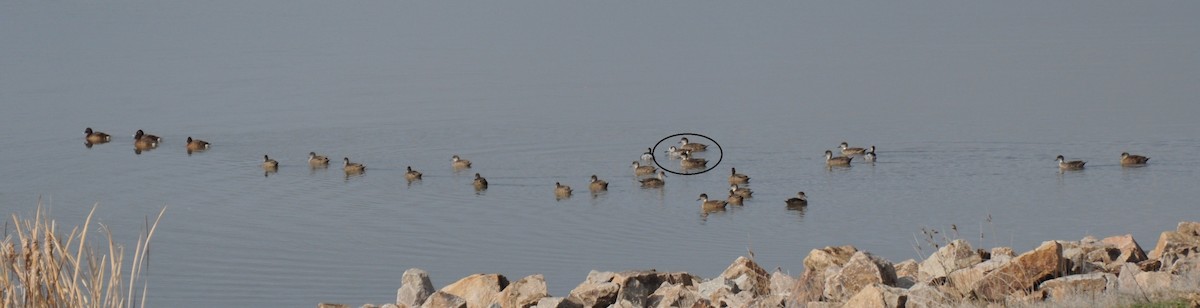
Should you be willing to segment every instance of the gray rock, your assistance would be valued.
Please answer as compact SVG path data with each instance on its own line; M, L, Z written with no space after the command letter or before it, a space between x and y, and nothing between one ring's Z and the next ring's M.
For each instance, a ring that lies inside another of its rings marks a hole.
M548 308L569 307L573 306L567 305L562 305L565 301L565 297L547 297L539 300L534 307L539 308Z
M404 272L402 278L402 285L397 292L396 304L406 307L418 307L425 302L428 297L435 291L426 271L418 268L411 268Z
M752 292L754 297L765 295L770 292L770 279L769 274L751 259L744 257L738 257L720 276L725 279L733 282L738 293L746 291Z
M848 307L875 307L898 308L905 307L907 300L906 290L902 289L896 288L877 283L873 283L864 287L858 292L847 300L845 306Z
M439 292L443 292L457 296L465 300L469 308L484 308L488 307L495 301L497 296L509 283L505 276L498 274L472 274L440 289Z
M564 304L582 307L606 307L616 303L620 287L617 283L609 282L600 282L594 283L588 282L584 282L571 291L564 302Z
M940 289L928 283L921 282L914 285L908 289L905 307L912 308L930 308L953 307L953 297L947 294Z
M796 280L790 276L777 270L770 275L770 295L790 296L793 290L796 286Z
M1092 296L1097 295L1108 290L1113 290L1117 289L1117 276L1106 273L1093 273L1086 274L1066 276L1045 281L1040 284L1038 289L1044 290L1051 299L1064 299L1070 296Z

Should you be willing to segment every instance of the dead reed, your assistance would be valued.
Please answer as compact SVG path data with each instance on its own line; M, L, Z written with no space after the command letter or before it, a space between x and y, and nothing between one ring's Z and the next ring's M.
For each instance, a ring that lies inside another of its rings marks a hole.
M33 219L23 219L13 214L11 227L14 232L9 234L10 227L6 225L4 238L0 245L0 301L0 307L133 307L144 306L147 283L143 280L140 291L136 286L142 274L148 267L149 244L166 208L162 209L152 223L147 219L145 228L138 238L129 268L125 268L125 246L116 243L110 229L100 224L101 234L108 241L101 244L108 246L96 249L88 242L92 219L98 205L94 206L81 227L75 227L65 237L59 232L57 223L45 215L40 200Z

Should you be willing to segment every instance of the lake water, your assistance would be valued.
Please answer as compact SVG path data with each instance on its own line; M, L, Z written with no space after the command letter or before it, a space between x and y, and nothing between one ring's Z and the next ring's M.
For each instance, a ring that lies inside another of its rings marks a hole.
M80 225L93 204L100 204L96 217L130 247L147 216L169 207L153 242L147 304L158 307L262 306L307 307L323 301L353 304L393 302L403 270L415 267L427 270L438 288L473 273L501 273L512 279L544 273L552 295L565 296L591 270L655 269L715 276L737 257L752 251L761 265L798 274L809 249L850 244L897 262L928 255L921 229L939 230L978 246L1029 249L1045 240L1133 234L1147 250L1180 220L1199 220L1196 153L1200 150L1200 33L1196 3L1055 2L905 4L805 3L565 3L544 1L519 3L258 1L251 2L119 2L108 3L0 2L0 204L1 214L31 215L40 199L62 226ZM725 151L714 171L692 176L668 175L664 189L640 189L629 166L648 146L677 133L705 134ZM730 166L750 175L754 198L725 212L701 214L697 195L724 196ZM878 148L879 162L828 169L821 154L842 142ZM314 170L305 163L309 151L366 164L366 174L347 177L338 166ZM138 128L165 138L160 148L135 155L131 136ZM86 126L115 135L113 142L85 148L82 132ZM1123 168L1117 164L1121 151L1153 157L1146 168ZM1057 154L1090 162L1083 171L1060 172L1053 160ZM183 146L188 136L213 142L212 150L189 155ZM593 196L585 190L590 174L612 182L608 192ZM805 211L788 210L782 202L802 190L811 198ZM474 168L455 173L448 160L455 153L474 162ZM279 172L265 175L260 166L264 153L280 161ZM575 187L573 198L555 200L554 182ZM423 181L408 183L402 176L407 165L425 173ZM476 171L492 182L484 193L470 187Z

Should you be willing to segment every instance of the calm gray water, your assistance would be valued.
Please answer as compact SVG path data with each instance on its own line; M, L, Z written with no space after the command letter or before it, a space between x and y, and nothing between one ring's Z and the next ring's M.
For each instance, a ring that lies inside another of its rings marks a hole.
M846 3L565 3L544 1L515 3L262 1L246 2L182 1L79 3L11 1L0 4L0 214L30 215L40 199L64 227L80 224L93 204L99 204L97 218L130 247L147 216L169 207L152 246L148 305L159 307L257 306L304 307L320 302L392 302L404 269L425 268L439 287L471 273L498 272L512 278L545 273L553 295L563 296L592 270L659 269L713 276L751 249L762 266L798 273L809 249L848 243L895 261L927 255L916 248L923 228L949 231L952 224L976 246L1030 249L1043 240L1132 234L1148 249L1180 220L1199 220L1196 154L1200 147L1200 25L1195 2ZM718 140L725 154L715 172L669 177L665 189L639 189L628 164L663 137L689 131ZM755 196L742 207L702 216L696 195L724 196L729 166L750 175ZM827 170L821 154L841 142L878 147L879 162ZM338 167L312 171L304 161L310 151L367 164L366 174L347 178ZM138 128L165 138L159 149L135 155L131 136ZM1060 173L1053 159L1058 154L1089 161L1086 171ZM115 135L111 143L84 148L82 132L86 126ZM1123 151L1152 156L1149 167L1123 169L1116 162ZM811 199L805 212L787 210L782 201L803 189ZM585 186L592 173L611 182L609 192L591 197ZM214 143L210 151L187 155L183 140L190 136ZM475 168L455 174L448 159L455 153L475 162ZM554 181L573 186L579 192L564 201L553 198ZM259 165L265 153L280 161L279 172L265 177ZM469 185L475 171L490 179L491 189L478 194ZM409 184L402 178L405 165L425 172L425 180Z

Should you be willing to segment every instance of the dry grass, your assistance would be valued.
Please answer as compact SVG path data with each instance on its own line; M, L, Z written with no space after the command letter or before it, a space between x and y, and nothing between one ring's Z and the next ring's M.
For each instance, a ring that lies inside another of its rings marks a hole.
M133 307L145 304L146 283L142 281L141 290L137 290L138 279L148 267L149 243L160 220L165 212L165 206L158 214L152 224L147 217L146 228L138 238L129 269L124 268L125 248L114 241L111 231L104 225L99 226L107 246L98 250L89 245L89 232L96 206L93 207L82 227L77 227L64 237L58 231L58 226L55 221L46 216L40 203L33 219L22 219L14 214L12 218L12 226L6 226L4 239L0 244L0 266L4 267L0 275L0 307ZM14 229L14 234L9 233L10 228ZM128 280L122 277L128 273Z

